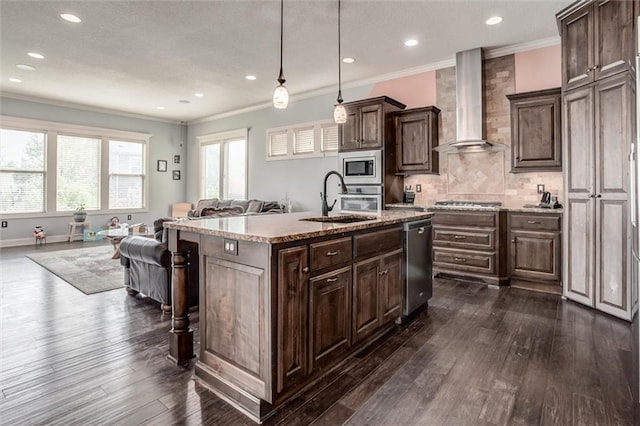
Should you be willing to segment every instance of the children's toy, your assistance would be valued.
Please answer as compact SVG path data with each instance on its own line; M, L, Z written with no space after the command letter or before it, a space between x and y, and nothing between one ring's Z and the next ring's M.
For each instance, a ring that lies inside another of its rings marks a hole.
M46 245L46 233L43 228L42 226L36 226L33 233L35 240L36 245L45 243Z

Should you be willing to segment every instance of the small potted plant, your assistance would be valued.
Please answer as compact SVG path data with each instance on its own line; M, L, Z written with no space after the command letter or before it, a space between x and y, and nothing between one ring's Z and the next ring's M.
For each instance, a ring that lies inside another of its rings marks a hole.
M86 218L87 213L86 212L84 203L78 206L75 210L73 214L74 221L77 222L84 222Z

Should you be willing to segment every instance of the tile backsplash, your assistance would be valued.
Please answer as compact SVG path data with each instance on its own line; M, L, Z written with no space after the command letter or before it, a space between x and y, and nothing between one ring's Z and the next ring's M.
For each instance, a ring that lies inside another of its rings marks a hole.
M511 163L511 150L501 152L459 153L440 153L440 175L414 175L405 177L405 185L411 185L413 189L419 183L422 187L422 192L416 194L415 205L429 205L439 200L472 200L501 201L506 207L519 207L525 204L538 204L541 195L537 193L537 184L545 184L545 190L557 195L562 204L562 172L550 172L510 173ZM514 55L509 55L484 61L484 103L486 136L489 141L496 141L511 146L510 129L510 104L505 95L515 93L515 76ZM439 144L443 144L454 140L456 135L456 110L455 67L436 71L436 106L441 109L439 128Z

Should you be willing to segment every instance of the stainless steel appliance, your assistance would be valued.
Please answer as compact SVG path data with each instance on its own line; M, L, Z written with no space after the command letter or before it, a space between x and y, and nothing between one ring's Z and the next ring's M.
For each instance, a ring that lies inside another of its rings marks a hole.
M374 150L370 151L365 151L343 152L338 154L341 173L347 185L382 185L383 181L383 167L382 150Z
M340 209L342 212L353 213L378 213L384 208L383 203L383 187L380 185L346 185L346 193L340 194Z
M425 219L404 224L404 251L405 255L404 262L405 283L404 292L403 315L408 316L427 303L432 296L432 228L431 219Z
M445 200L441 201L436 201L434 205L437 207L448 207L455 208L459 207L466 208L495 208L500 207L502 203L498 201L483 201L461 200Z

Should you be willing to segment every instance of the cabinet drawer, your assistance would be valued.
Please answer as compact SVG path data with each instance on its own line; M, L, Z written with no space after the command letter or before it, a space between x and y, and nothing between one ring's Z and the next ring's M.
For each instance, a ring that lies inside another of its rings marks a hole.
M462 271L477 272L489 274L495 274L496 270L495 253L487 253L458 250L438 249L434 248L433 253L433 264L434 268L453 269Z
M350 237L310 244L310 260L311 270L319 270L331 266L343 263L352 259L352 241Z
M493 250L495 247L495 230L487 230L471 228L455 228L433 227L433 241L434 245L456 248L461 248L473 250Z
M496 227L496 214L492 212L491 213L481 212L465 212L447 211L445 212L436 212L433 217L432 221L433 225L456 226L490 227Z
M542 230L561 231L561 217L558 215L543 215L511 214L511 223L510 227L513 229L538 230Z
M390 229L358 235L354 236L355 252L355 257L359 257L372 255L389 251L402 247L402 228L394 228Z

